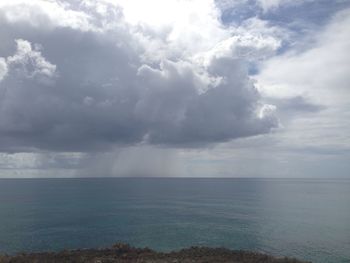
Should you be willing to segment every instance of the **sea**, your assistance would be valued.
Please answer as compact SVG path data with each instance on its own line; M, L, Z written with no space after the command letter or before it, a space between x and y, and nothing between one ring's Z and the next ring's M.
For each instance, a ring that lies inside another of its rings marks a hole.
M286 256L321 263L333 263L350 262L350 180L342 179L335 180L325 179L280 179L168 178L74 178L69 179L0 179L0 253L12 254L22 252L45 251L57 251L65 249L109 247L116 242L125 242L137 247L147 247L161 251L169 251L194 246L225 247L232 249L262 252L278 256Z

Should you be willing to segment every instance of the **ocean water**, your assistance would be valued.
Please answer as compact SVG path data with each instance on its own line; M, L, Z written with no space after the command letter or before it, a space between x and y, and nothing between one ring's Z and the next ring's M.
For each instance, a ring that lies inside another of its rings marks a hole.
M14 253L24 251L61 250L67 248L106 247L116 242L126 242L135 246L146 247L166 251L192 246L224 246L229 248L260 251L279 256L289 256L320 263L341 262L350 262L350 180L262 179L191 179L169 178L165 179L149 178L98 178L94 179L0 179L0 253Z

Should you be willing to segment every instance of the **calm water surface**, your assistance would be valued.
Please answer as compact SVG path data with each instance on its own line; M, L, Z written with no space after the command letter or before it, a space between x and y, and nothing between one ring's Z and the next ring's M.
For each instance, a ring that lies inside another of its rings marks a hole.
M156 249L166 251L197 245L261 251L276 255L291 256L315 262L350 262L350 180L250 179L211 179L102 178L98 179L0 179L0 252L13 253L23 251L59 250L66 248L99 247L109 246L118 241L126 242L136 246L146 246Z

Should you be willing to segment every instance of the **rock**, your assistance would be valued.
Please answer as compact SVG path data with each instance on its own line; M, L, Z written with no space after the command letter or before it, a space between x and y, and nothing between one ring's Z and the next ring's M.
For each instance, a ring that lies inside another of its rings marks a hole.
M295 259L273 257L265 254L253 252L241 251L236 251L223 248L193 247L167 253L156 252L148 248L135 248L123 243L116 243L111 248L99 249L67 250L55 253L36 253L20 254L12 256L0 255L0 263L33 263L42 262L49 263L68 262L81 263L85 262L90 263L129 263L133 262L144 263L204 263L209 263L211 262L220 263L304 263Z

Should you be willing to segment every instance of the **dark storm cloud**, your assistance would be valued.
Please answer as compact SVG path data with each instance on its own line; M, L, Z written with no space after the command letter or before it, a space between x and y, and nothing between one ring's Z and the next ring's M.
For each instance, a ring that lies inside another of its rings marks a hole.
M207 65L201 67L180 57L159 59L151 62L145 61L144 56L146 47L140 39L139 33L135 33L122 21L122 16L113 18L121 21L112 29L103 31L93 29L81 30L82 26L50 25L50 18L42 14L36 15L32 24L22 21L10 21L5 9L0 11L0 36L2 41L0 50L0 151L7 152L31 151L37 149L56 151L104 151L116 145L130 145L140 143L146 143L186 147L195 147L268 132L277 125L277 121L271 112L267 110L260 101L260 96L248 76L245 64L241 59L232 55L219 55L210 57ZM41 22L40 27L35 19Z

